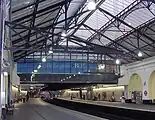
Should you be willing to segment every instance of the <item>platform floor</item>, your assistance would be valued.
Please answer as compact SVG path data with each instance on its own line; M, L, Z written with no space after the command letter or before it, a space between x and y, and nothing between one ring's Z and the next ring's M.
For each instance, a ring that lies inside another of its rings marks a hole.
M41 100L37 98L33 99L30 99L28 103L21 103L15 106L15 112L13 116L9 116L8 115L7 120L108 120L106 119L105 119L97 117L83 113L75 111L60 107L53 105L52 105Z
M118 108L131 109L143 111L146 111L155 112L155 105L149 105L141 104L137 104L127 103L123 104L120 102L115 102L101 101L95 101L87 100L75 99L75 98L72 100L68 98L58 98L61 99L72 101L80 102L84 103L93 104L104 106L117 107Z

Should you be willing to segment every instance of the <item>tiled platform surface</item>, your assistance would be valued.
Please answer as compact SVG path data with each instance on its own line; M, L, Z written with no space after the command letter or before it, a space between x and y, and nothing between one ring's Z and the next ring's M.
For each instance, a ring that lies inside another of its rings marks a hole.
M15 112L13 116L9 116L8 115L7 120L107 120L102 118L97 117L82 113L74 111L60 107L44 102L41 100L37 98L33 99L29 99L31 100L27 103L22 103L17 105L15 109Z
M135 110L146 111L155 112L155 105L149 105L141 104L137 104L127 103L123 104L120 102L115 102L101 101L93 101L87 100L75 99L75 98L72 100L68 98L59 98L57 99L62 99L72 101L86 103L90 104L94 104L103 106L107 106L120 108L131 109Z

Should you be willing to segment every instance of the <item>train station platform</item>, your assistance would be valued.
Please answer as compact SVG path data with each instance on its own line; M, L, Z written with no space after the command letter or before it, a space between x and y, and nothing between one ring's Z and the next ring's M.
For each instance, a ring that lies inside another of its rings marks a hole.
M113 107L126 109L137 110L142 111L155 112L155 105L151 105L141 104L127 103L123 104L120 102L115 102L101 101L97 101L85 100L73 98L73 100L72 100L68 98L58 98L60 99L72 101L83 103L91 104L103 106Z
M53 105L50 104L45 102L38 98L34 98L36 99L30 99L28 103L22 103L18 104L15 106L15 110L14 115L7 116L7 120L52 120L50 119L55 120L106 120L108 119L101 118L94 116L79 112L75 111L60 107Z

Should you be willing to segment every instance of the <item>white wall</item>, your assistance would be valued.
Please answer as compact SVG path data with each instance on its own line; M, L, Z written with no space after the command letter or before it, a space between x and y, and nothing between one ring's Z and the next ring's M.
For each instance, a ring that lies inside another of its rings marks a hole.
M121 66L121 75L124 75L124 77L119 79L118 85L128 85L130 78L132 75L132 74L136 73L141 77L143 90L143 100L145 100L149 99L149 95L148 93L145 97L144 92L145 91L149 92L148 91L148 85L150 76L153 71L155 71L155 57L150 57L152 58L144 59L146 60L136 62Z

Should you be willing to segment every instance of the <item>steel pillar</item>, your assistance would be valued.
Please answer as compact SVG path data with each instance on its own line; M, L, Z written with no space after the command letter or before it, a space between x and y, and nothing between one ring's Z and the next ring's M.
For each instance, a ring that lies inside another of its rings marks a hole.
M3 89L2 87L3 85L2 86L3 74L2 67L3 53L3 44L2 44L4 40L4 10L5 12L4 8L5 0L0 0L0 70L1 74L0 79L0 109L2 109L2 100L1 102L2 96L1 98Z

